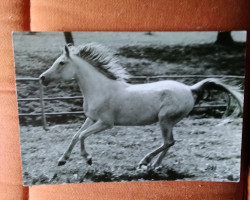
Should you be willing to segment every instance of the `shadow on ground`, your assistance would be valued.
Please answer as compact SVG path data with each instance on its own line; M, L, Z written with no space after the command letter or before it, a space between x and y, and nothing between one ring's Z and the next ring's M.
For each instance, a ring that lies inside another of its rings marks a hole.
M97 182L111 182L116 181L118 182L122 180L123 181L146 181L167 180L177 180L185 178L189 178L194 177L194 175L182 172L178 172L172 169L168 169L162 170L159 171L150 169L151 170L144 171L142 170L135 174L123 174L119 176L114 176L113 173L107 171L97 172L89 172L85 175L86 179L90 179L90 181Z

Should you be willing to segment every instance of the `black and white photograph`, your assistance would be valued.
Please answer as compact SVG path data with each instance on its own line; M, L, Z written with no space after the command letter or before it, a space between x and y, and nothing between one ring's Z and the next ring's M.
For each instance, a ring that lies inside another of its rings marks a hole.
M76 183L148 181L199 181L238 182L240 178L243 112L244 102L244 79L246 43L246 31L180 32L152 32L13 32L13 40L21 152L23 184L28 186L33 185Z

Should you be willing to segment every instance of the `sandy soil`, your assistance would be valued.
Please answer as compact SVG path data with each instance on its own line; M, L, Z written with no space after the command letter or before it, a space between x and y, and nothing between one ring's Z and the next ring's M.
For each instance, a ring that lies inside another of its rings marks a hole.
M160 145L162 142L160 130L158 124L142 127L116 127L96 135L90 136L86 141L86 147L93 158L93 162L92 166L87 165L85 161L80 155L80 144L76 145L71 157L65 166L57 167L57 161L68 145L74 133L80 126L81 124L53 126L46 132L40 127L21 127L22 158L24 183L27 185L38 184L73 183L86 182L113 181L132 181L155 180L197 180L220 181L239 181L240 157L241 131L238 126L242 123L241 119L236 120L220 119L202 119L186 118L175 127L174 132L176 143L169 151L162 164L162 168L158 170L137 170L137 165L141 158Z

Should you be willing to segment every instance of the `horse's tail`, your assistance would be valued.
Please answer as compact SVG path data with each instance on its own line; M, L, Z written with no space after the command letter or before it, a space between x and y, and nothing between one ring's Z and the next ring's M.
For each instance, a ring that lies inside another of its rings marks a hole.
M233 113L233 115L242 115L243 111L243 95L235 89L232 88L222 83L217 79L211 78L207 78L209 79L205 79L191 86L191 90L195 99L195 103L197 103L203 98L205 90L206 91L213 90L213 89L228 93L226 94L229 94L228 103L228 109L230 106L231 102L230 100L232 96L235 100L236 102L236 108L237 108Z

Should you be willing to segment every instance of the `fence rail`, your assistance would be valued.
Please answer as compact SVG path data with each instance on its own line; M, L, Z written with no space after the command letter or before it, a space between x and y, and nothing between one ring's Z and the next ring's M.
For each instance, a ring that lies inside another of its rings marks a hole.
M44 97L44 94L43 87L41 83L38 78L16 78L17 83L18 82L23 82L30 81L39 82L39 98L25 98L17 99L19 101L17 102L35 101L40 101L41 111L40 113L19 113L20 118L21 117L30 116L30 117L35 116L42 116L43 128L47 131L47 127L46 116L67 115L83 115L84 113L83 111L61 112L53 112L49 113L45 112L44 101L61 100L83 99L83 97L81 96L65 97ZM196 78L196 79L200 78L204 79L205 78L213 78L234 79L244 79L244 76L226 75L228 76L222 75L163 75L159 76L132 76L129 81L130 82L147 82L164 79L168 79L189 78ZM226 105L207 105L203 106L199 105L200 106L196 106L193 108L226 108Z
M83 99L83 97L81 96L75 96L71 97L47 97L43 98L44 101L57 100L66 100L79 99ZM39 98L25 98L21 99L18 99L18 101L38 101L41 99Z
M82 111L73 111L71 112L63 112L57 113L59 112L53 113L55 112L51 113L45 113L46 116L52 115L50 116L61 115L82 115L85 113ZM19 116L40 116L43 114L41 113L20 113Z

